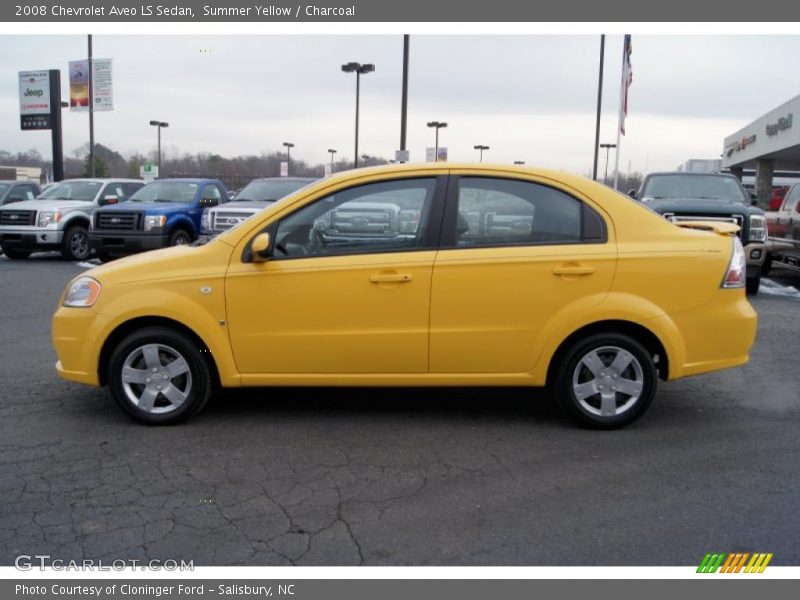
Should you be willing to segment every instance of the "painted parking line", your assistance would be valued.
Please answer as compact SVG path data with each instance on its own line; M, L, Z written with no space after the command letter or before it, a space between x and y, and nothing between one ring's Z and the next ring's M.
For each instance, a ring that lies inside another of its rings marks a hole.
M785 286L778 283L767 278L762 278L759 293L776 296L798 299L800 299L800 291L794 287L790 286Z

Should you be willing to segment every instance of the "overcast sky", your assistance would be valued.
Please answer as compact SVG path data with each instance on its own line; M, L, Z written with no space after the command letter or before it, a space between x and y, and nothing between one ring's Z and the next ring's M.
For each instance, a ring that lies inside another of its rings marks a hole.
M114 111L95 115L95 140L124 154L155 149L156 131L147 124L153 118L171 123L163 133L163 150L168 153L205 151L230 156L280 150L284 141L294 142L293 156L317 163L328 159L327 148L335 148L347 159L353 155L355 75L340 72L342 62L374 62L377 71L362 78L360 152L391 158L399 143L402 66L402 35L336 35L146 36L98 35L94 37L94 57L114 59ZM412 161L423 161L425 146L433 146L433 132L424 125L431 120L448 121L449 128L441 130L440 145L448 147L450 161L477 161L476 143L491 146L484 158L494 163L521 160L534 165L587 174L591 171L596 101L599 36L496 36L412 35L411 40L408 140ZM633 79L619 168L646 171L675 168L689 158L719 158L723 138L800 92L800 36L707 36L633 35ZM36 148L45 156L50 156L50 132L20 131L17 71L56 68L62 70L62 96L68 97L67 61L86 57L86 36L0 36L0 149L15 151ZM601 142L616 142L622 36L607 36ZM64 111L64 154L88 141L88 115Z

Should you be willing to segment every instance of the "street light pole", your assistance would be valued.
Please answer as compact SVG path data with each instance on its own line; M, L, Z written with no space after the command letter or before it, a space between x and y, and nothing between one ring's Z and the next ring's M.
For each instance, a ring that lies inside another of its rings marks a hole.
M151 120L149 125L157 127L158 132L157 161L157 165L159 172L159 177L163 176L160 171L161 171L161 127L165 128L169 126L169 123L156 120Z
M368 167L368 160L370 157L369 155L363 154L361 158L363 159L365 168L367 165Z
M289 175L290 171L290 151L293 146L294 148L294 143L287 142L283 142L283 146L286 147L287 151L287 176Z
M334 156L337 152L337 150L335 149L328 149L327 151L330 153L331 157L330 161L331 173L333 173L334 161Z
M608 167L609 153L610 149L618 147L614 144L606 143L608 144L600 144L600 148L606 149L606 158L605 169L604 184L608 186Z
M480 151L479 160L482 164L482 159L483 151L491 148L487 145L482 145L478 144L480 145L475 145L474 148L475 149Z
M446 122L432 121L427 123L428 128L435 128L435 147L434 162L438 162L438 149L439 145L438 141L439 137L439 129L448 127L448 125Z
M355 62L350 62L341 66L342 71L347 73L356 72L356 102L355 125L355 141L354 164L354 168L357 168L358 158L359 123L360 88L360 76L375 71L375 64L362 64Z

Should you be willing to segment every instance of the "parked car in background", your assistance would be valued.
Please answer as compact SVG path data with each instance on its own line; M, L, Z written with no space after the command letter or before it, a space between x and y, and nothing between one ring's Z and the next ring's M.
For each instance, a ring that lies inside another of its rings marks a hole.
M84 260L90 256L88 233L92 215L99 206L117 203L132 195L145 184L141 180L121 179L86 178L65 180L52 185L34 199L3 205L0 209L0 243L6 255L12 259L26 259L34 251L59 250L64 258L72 260Z
M208 235L215 235L224 231L247 219L267 206L316 180L312 178L288 177L273 177L253 180L238 192L232 201L221 206L206 210L203 215L202 232Z
M102 261L110 258L164 247L189 244L197 239L201 230L201 219L204 210L228 202L228 193L223 183L215 179L160 179L147 184L127 201L114 206L106 207L95 212L89 236L92 246Z
M66 380L107 387L122 409L133 419L148 424L176 423L201 410L216 387L267 386L550 386L567 413L582 423L599 428L621 427L641 417L653 400L658 382L745 364L755 336L757 316L745 296L745 256L735 223L681 220L675 224L599 183L561 172L488 165L435 163L349 170L317 182L202 244L164 249L86 271L69 283L53 320L53 340L58 355L57 372ZM315 234L316 225L354 205L419 215L401 236L394 229L360 231L347 242L344 227L334 245ZM475 230L463 210L482 212L484 225Z
M33 182L9 180L0 180L0 206L16 202L28 200L32 200L38 196L41 192L39 185Z
M800 183L796 183L789 188L778 210L766 213L767 224L769 236L768 241L768 254L763 269L763 274L768 274L774 264L796 271L800 271Z
M744 246L747 263L747 293L756 294L759 288L762 268L766 255L766 240L767 234L765 212L751 203L750 194L746 192L737 178L730 174L677 172L649 173L643 181L639 190L630 194L649 208L675 223L697 220L732 223L739 226L739 236Z

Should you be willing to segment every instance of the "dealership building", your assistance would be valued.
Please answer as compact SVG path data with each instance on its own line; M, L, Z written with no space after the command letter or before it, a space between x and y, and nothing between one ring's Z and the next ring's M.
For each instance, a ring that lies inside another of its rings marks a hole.
M800 120L800 94L764 115L738 131L725 138L722 157L722 166L741 179L745 170L755 170L756 180L756 190L759 205L767 206L772 193L773 175L775 171L800 171L800 121L794 126L793 115L797 113Z

